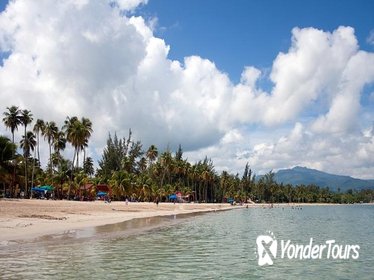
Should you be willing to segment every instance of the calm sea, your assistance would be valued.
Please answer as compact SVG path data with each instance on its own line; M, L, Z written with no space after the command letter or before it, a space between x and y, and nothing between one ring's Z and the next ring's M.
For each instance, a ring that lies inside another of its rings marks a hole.
M217 212L194 216L172 217L138 220L120 224L64 233L64 234L41 238L36 241L23 244L13 244L0 247L0 279L259 279L374 279L374 206L364 205L350 206L305 206L301 209L279 208L236 209L231 211ZM337 245L360 245L359 258L339 259L327 258L325 252L321 259L296 259L280 258L280 247L275 259L272 255L273 265L258 266L256 239L258 235L268 235L268 230L272 232L279 248L282 240L295 244L308 245L312 237L314 245L326 244L326 240L334 240Z

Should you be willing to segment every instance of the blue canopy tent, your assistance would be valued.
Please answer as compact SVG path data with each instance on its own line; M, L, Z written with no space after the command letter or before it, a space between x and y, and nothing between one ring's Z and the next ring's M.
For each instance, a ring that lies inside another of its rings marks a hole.
M48 199L53 196L52 195L53 187L51 186L43 186L39 187L35 187L31 188L32 193L35 198L40 198L44 199L46 198Z
M108 194L105 192L101 192L101 191L97 193L98 198L99 197L105 196Z
M34 187L32 188L31 189L31 190L36 192L40 192L44 193L45 191L45 189L38 187Z
M53 191L54 189L54 187L53 186L45 185L43 186L41 186L38 188L43 189L49 191Z
M176 194L173 194L169 195L169 200L177 200L177 195Z
M41 192L49 191L53 191L54 187L45 185L46 186L40 186L31 188L32 191Z

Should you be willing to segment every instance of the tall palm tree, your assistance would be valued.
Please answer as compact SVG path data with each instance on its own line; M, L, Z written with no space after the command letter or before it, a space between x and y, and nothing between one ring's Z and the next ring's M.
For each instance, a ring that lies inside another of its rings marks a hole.
M4 112L4 116L3 121L6 127L11 129L12 137L12 141L13 145L15 143L14 138L14 131L18 129L18 125L22 124L21 123L20 115L20 111L18 107L13 105L14 106L8 107L7 108L8 112ZM16 178L16 165L13 165L13 171L12 186L15 182Z
M45 128L45 124L43 120L39 119L38 118L33 128L34 133L36 134L37 140L37 151L34 150L34 153L37 152L38 163L40 167L40 134L43 134L43 132ZM35 153L33 159L32 176L31 183L31 187L33 187L34 183L35 165L35 160L36 156ZM30 191L30 198L32 198L32 194Z
M63 128L65 130L66 136L67 141L71 143L71 144L74 148L74 152L72 164L72 168L74 169L74 165L78 154L79 152L79 148L81 147L84 140L83 129L82 125L79 120L76 116L70 118L69 116L68 116L65 121Z
M20 116L21 123L23 124L24 128L24 135L23 140L26 140L27 136L27 126L32 123L33 117L30 110L25 109L21 111ZM24 164L25 172L25 186L26 194L28 189L27 176L27 160L29 156L29 154L26 158L25 153L25 148L24 150L24 156L25 160ZM31 151L28 151L28 155L29 153ZM33 136L34 138L35 141L35 136ZM32 131L31 134L33 135ZM29 136L31 136L30 134Z
M158 156L158 151L156 146L155 145L151 145L148 149L146 153L146 155L151 165L157 158Z
M55 122L53 121L49 122L48 121L45 125L45 128L43 132L42 130L42 133L44 137L47 141L49 145L49 163L50 175L52 172L52 146L56 135L58 131L58 127L57 127Z
M35 150L36 142L35 135L32 131L28 131L26 134L26 138L25 136L23 136L21 141L20 142L20 146L23 150L24 157L29 158L30 156L30 152Z
M60 151L63 151L66 147L66 143L67 141L65 137L65 133L62 131L57 130L54 136L53 143L54 154L56 154L57 161L57 165L60 165L61 163L62 155L61 157Z
M33 115L32 115L30 110L25 110L27 109L20 111L20 118L22 125L23 123L24 129L24 136L26 137L27 126L32 123L33 119Z
M80 166L79 165L79 155L80 151L87 147L88 139L90 138L92 131L92 122L87 118L83 117L81 122L77 117L67 117L64 124L63 129L65 130L66 134L67 141L71 143L75 150L73 160L73 167L76 160L76 167Z
M58 131L58 128L55 134L53 141L53 145L54 151L58 154L60 154L60 151L64 150L66 147L66 143L67 141L65 137L65 133L62 131Z
M7 107L7 109L8 111L3 113L5 117L4 116L3 121L6 127L9 128L10 128L12 135L12 142L15 143L14 140L14 131L18 129L18 125L20 125L21 124L20 111L18 107L16 106L10 106L12 107Z
M81 122L77 117L67 117L64 124L63 129L65 130L67 142L68 140L74 148L74 153L72 165L71 180L72 182L72 177L74 169L74 163L76 160L76 167L79 167L79 155L80 151L84 149L87 145L89 137L91 136L92 130L92 124L90 120L86 118L82 118ZM71 182L69 185L68 196L70 196L70 192Z
M37 152L38 160L40 163L40 134L43 134L43 132L45 128L45 124L43 120L39 119L38 118L33 128L33 130L36 134L37 138Z
M23 150L24 161L25 171L25 189L26 195L28 192L28 184L27 167L27 163L30 156L30 151L34 151L34 150L36 143L34 132L28 131L25 136L24 135L22 139L20 142L21 147Z
M91 135L93 131L92 127L92 123L88 118L82 117L81 124L82 122L83 127L85 140L82 146L83 152L84 153L83 162L85 162L86 156L86 148L88 145L88 141L91 136Z

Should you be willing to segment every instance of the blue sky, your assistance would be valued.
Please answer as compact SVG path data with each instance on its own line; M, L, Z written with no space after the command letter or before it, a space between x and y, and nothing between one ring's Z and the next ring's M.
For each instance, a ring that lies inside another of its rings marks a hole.
M0 1L0 102L4 111L7 106L15 105L32 111L35 119L54 120L61 126L66 116L90 117L94 130L87 153L99 161L109 131L123 137L132 129L134 137L141 140L145 148L154 143L162 150L167 147L174 149L181 144L189 161L194 162L207 157L212 159L218 172L222 170L241 173L247 161L257 174L298 165L338 174L346 174L361 178L373 178L374 169L374 1L324 1L194 0L131 0L74 1L52 0L38 1L14 0L5 8L7 1ZM48 156L47 143L41 153L45 162ZM69 147L65 152L67 158L72 158L73 150ZM4 126L0 126L0 134L10 135Z
M233 81L239 81L244 65L253 65L262 69L271 67L273 60L280 51L286 52L290 46L290 38L291 30L295 27L311 27L331 31L342 25L353 26L360 45L363 50L373 50L373 46L368 44L365 39L374 28L374 1L368 0L319 0L309 1L289 0L285 1L263 0L237 0L233 1L211 0L178 0L150 0L148 4L142 7L138 12L148 17L158 17L158 23L155 34L165 39L166 43L171 45L170 58L182 61L185 56L198 55L214 61L219 69L228 73Z

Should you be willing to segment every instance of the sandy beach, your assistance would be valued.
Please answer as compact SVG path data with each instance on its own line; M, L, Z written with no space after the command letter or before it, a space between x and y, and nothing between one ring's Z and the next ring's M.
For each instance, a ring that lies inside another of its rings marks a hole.
M118 223L137 218L143 218L168 215L174 215L192 213L224 210L238 208L238 206L232 206L228 204L198 204L192 203L188 204L160 203L158 206L154 203L122 202L116 202L106 203L102 201L87 202L69 201L39 200L13 200L0 200L0 242L15 241L20 240L31 239L51 234L56 234L72 230Z
M247 206L232 206L227 203L203 203L199 204L193 203L186 204L162 203L158 205L154 203L136 202L127 202L119 201L108 203L101 201L86 202L59 200L40 200L34 199L30 200L16 199L3 200L0 200L0 242L14 241L18 241L37 238L46 235L63 233L67 231L118 223L138 218L147 218L151 217L184 214L225 210L241 208ZM336 204L306 203L292 203L290 204L273 204L273 208L303 206L331 206ZM271 204L249 204L249 207L267 208L271 208Z

